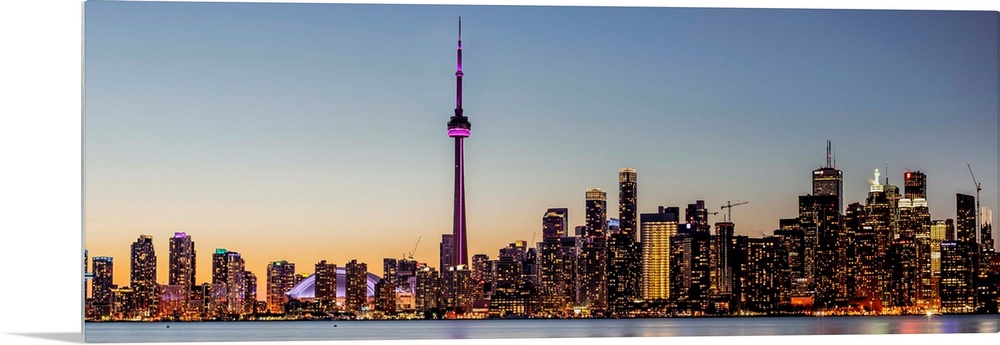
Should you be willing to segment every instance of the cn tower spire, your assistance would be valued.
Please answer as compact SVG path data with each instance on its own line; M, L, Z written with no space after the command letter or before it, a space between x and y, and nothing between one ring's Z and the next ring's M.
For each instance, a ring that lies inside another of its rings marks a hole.
M464 139L470 136L471 125L462 108L462 79L464 74L462 70L461 18L459 18L459 30L457 51L456 82L456 107L453 115L448 123L448 136L455 139L455 178L454 191L453 236L452 257L451 266L468 265L468 245L467 241L464 172ZM442 271L446 271L446 267L441 267Z
M455 74L457 79L457 88L456 105L455 116L463 116L462 103L462 78L464 74L462 70L462 51L461 28L461 17L459 17L458 32L457 57L457 65Z

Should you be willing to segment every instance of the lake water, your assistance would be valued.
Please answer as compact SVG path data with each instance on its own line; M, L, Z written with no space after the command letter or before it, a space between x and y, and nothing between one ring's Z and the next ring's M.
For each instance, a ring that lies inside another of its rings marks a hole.
M864 317L781 317L602 319L553 320L541 319L513 320L327 321L254 321L232 322L137 322L85 323L84 334L86 342L157 342L333 340L459 339L574 337L746 336L759 335L900 334L929 333L1000 333L1000 315L938 315L933 317L919 316Z

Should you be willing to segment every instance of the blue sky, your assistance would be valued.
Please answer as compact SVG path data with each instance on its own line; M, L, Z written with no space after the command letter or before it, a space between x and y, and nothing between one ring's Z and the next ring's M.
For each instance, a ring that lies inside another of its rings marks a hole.
M128 245L140 234L153 234L165 259L167 237L176 230L192 233L204 254L219 246L247 253L260 276L265 261L288 259L308 267L322 259L344 262L356 257L376 267L383 257L398 257L423 236L417 258L436 265L439 234L450 232L453 144L444 127L453 110L456 20L463 17L466 114L474 125L466 146L470 251L495 256L498 248L515 240L539 239L540 217L547 207L569 207L572 224L583 224L583 193L589 186L606 188L611 216L617 216L617 169L631 166L638 171L640 212L654 212L659 205L683 207L701 198L715 211L728 200L750 200L732 211L738 235L771 234L779 219L797 216L797 196L810 193L810 171L825 164L825 140L833 141L844 178L845 202L863 201L873 169L888 163L890 182L901 186L906 168L927 173L932 219L955 218L955 193L975 193L965 163L971 163L983 185L982 205L998 209L998 12L705 9L89 2L85 4L85 241L92 255L126 256Z

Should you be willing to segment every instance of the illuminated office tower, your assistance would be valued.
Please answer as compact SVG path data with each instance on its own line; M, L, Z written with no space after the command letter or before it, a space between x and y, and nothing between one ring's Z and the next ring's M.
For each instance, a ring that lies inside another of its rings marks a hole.
M155 315L157 309L157 303L159 299L156 292L157 287L156 278L156 257L151 235L141 235L131 246L131 256L130 287L134 290L135 303L135 307L139 316L144 317L150 317Z
M333 263L328 263L325 259L315 264L315 280L314 291L315 301L319 303L320 307L324 310L331 310L336 307L337 295L337 265Z
M892 234L893 230L894 220L893 215L896 213L893 210L890 193L886 192L886 186L879 183L880 172L875 168L875 178L867 196L865 206L865 212L866 218L863 226L869 228L876 235L876 253L879 253L876 261L875 261L878 280L877 291L879 300L889 300L886 294L888 291L888 275L887 268L884 264L887 260L885 253L889 253L889 247L893 238Z
M670 298L670 240L677 232L679 217L679 208L658 206L658 213L645 213L640 215L640 229L642 252L642 299L647 300L666 300Z
M940 286L941 282L941 242L945 242L945 232L947 228L947 224L944 220L939 219L931 221L931 278L930 289L936 302L933 303L939 307L941 304L940 296L938 294L941 290Z
M803 230L806 243L805 248L805 270L807 278L811 276L815 286L817 303L827 304L834 303L844 303L848 299L846 287L846 248L847 238L842 226L839 212L837 208L838 196L828 195L808 195L799 197L799 218L800 226Z
M843 204L843 171L835 169L835 162L831 162L832 157L831 150L831 142L827 139L826 158L826 166L812 171L812 195L829 195L836 196L836 208L837 212L841 212Z
M610 233L608 241L608 257L607 278L608 288L607 293L610 312L614 315L624 316L628 314L630 304L641 296L641 249L636 241L637 223L638 218L636 201L637 195L637 178L636 171L631 168L621 168L619 175L619 231Z
M539 308L542 313L551 315L560 314L569 304L570 296L566 295L567 285L572 284L572 278L566 276L564 260L561 242L561 238L565 235L565 230L568 226L568 208L550 208L542 215L542 241L537 244L539 258L539 279L540 283L538 287L539 301Z
M607 282L606 278L607 260L606 213L606 192L600 188L591 188L585 193L586 201L585 205L586 213L586 229L581 248L580 266L581 272L581 298L580 303L589 307L591 314L598 314L603 313L607 306Z
M904 174L904 198L909 199L927 199L927 194L926 175L920 171L910 172L909 171Z
M355 259L353 259L345 265L345 299L344 306L346 311L358 311L367 305L367 274L368 272L366 263L360 263Z
M943 241L941 245L941 269L940 288L941 312L948 314L970 313L974 311L975 303L975 290L973 284L973 259L968 255L973 245L963 241Z
M223 314L238 315L242 313L245 305L244 299L246 295L245 288L245 264L244 260L239 253L227 250L222 248L218 248L213 255L212 276L212 284L220 284L224 286L225 292L220 302Z
M511 315L524 315L526 311L518 292L518 288L520 284L520 267L513 251L507 251L501 250L496 263L495 270L495 275L489 313L491 317L505 317Z
M291 290L294 286L295 265L284 260L269 263L267 269L267 308L270 313L279 314L283 314L287 297L285 293Z
M255 274L249 271L244 271L243 273L244 279L243 314L248 315L253 315L257 313L257 279Z
M96 256L91 259L93 279L92 280L92 290L93 306L98 316L106 317L111 315L112 289L116 288L113 282L113 258L105 256Z
M186 296L195 284L196 270L196 257L195 244L192 237L183 232L176 232L170 240L169 245L170 254L169 263L169 274L168 281L169 285L178 285L183 286L183 290Z
M452 256L454 253L454 234L442 234L442 239L440 243L440 257L439 261L441 272L445 272L448 267L452 266Z
M415 304L416 310L426 313L434 313L440 306L440 302L442 293L441 280L439 273L432 267L428 266L418 267L416 274L416 285Z
M456 106L454 113L447 125L448 129L448 136L455 139L454 207L453 218L452 248L453 252L450 256L451 262L441 265L441 270L445 273L445 266L468 265L469 256L467 250L468 246L467 241L464 168L464 139L470 136L471 125L462 108L462 83L464 74L462 67L461 19L459 19L459 26L457 52L456 91Z
M889 277L889 300L885 301L889 306L905 308L914 307L917 305L920 279L919 275L920 271L918 266L917 253L918 252L916 239L911 236L905 235L895 240L890 246L887 260Z
M797 218L779 219L779 228L774 231L774 235L779 238L781 243L783 256L779 259L784 262L780 275L780 300L779 304L783 306L790 306L793 298L799 298L808 296L809 292L804 270L804 235Z

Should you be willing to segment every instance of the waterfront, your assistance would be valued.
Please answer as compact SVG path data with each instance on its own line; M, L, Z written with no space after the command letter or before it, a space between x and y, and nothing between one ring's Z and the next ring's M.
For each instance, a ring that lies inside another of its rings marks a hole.
M373 321L256 321L234 322L131 322L85 323L84 334L86 342L148 342L348 340L449 339L612 337L722 336L795 335L956 333L1000 333L1000 315L937 315L931 316L851 317L750 317L726 318L584 319L465 320Z

